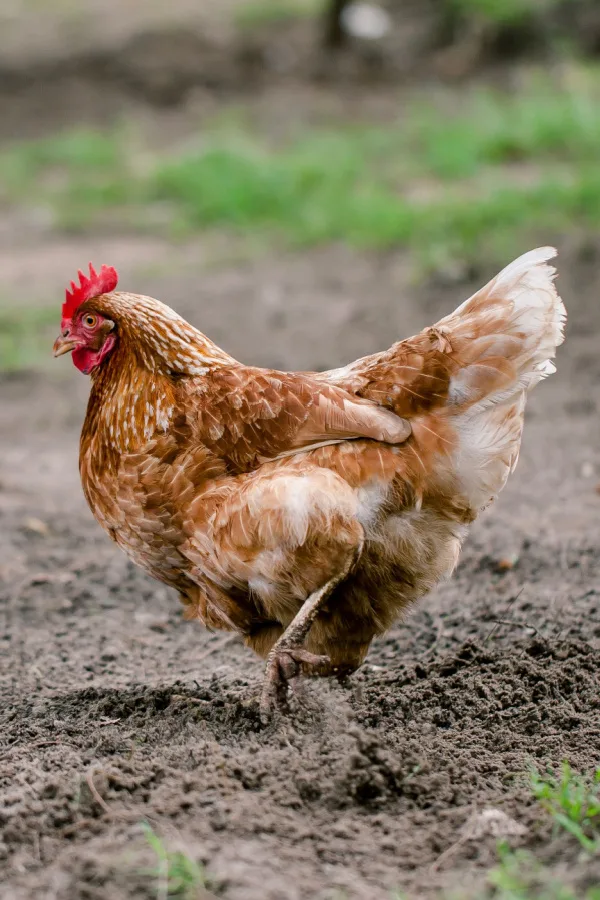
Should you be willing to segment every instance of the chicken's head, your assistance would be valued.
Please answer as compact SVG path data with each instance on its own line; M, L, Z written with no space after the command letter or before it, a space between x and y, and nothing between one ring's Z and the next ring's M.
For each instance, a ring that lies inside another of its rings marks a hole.
M110 353L116 344L115 323L96 309L93 301L102 295L114 291L117 285L118 277L114 268L103 265L98 274L90 263L90 277L78 272L80 285L71 282L71 289L66 291L66 298L62 308L61 333L55 342L53 352L56 357L72 351L74 365L85 374L92 372Z

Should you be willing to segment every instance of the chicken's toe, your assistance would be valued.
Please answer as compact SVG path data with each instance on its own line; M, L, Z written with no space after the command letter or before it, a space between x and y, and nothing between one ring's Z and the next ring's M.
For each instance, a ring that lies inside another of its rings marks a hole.
M288 711L288 691L289 683L300 675L327 675L331 673L331 663L328 657L314 654L302 648L294 648L274 647L268 656L260 702L260 710L262 722L268 722L275 710Z

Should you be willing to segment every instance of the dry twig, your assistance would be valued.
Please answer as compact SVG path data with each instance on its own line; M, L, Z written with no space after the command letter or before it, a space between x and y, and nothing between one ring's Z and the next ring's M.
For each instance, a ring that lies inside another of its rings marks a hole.
M108 805L100 795L93 781L93 777L95 770L93 767L88 770L85 776L86 782L95 801L99 805L106 815L111 816L113 815L113 813Z

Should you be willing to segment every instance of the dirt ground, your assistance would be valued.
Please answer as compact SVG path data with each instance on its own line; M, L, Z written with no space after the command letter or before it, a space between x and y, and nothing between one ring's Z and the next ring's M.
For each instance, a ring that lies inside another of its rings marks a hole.
M483 808L499 807L527 828L524 846L546 849L549 833L519 780L529 761L556 766L565 758L584 771L600 764L600 453L599 259L569 247L560 259L560 286L570 313L569 335L559 357L559 372L532 396L520 466L499 501L474 528L455 577L377 644L347 689L311 682L297 714L264 730L259 726L255 704L262 664L236 642L182 621L177 599L132 566L103 536L84 504L77 476L77 442L87 387L86 379L57 361L55 373L5 376L1 383L0 474L2 640L0 812L3 899L154 897L153 880L139 874L146 850L139 823L146 819L171 845L189 848L206 863L216 894L230 900L332 900L338 887L351 900L388 900L394 886L423 897L441 886L467 883L494 860L494 836L460 844L434 871L431 866L458 838L465 823ZM467 294L467 284L409 289L405 263L395 255L374 258L332 248L297 258L264 260L197 277L183 263L177 272L139 277L138 289L163 297L245 359L290 367L333 365L429 322ZM90 248L54 245L52 285L69 259L85 257ZM553 864L567 864L577 878L576 849L568 843L553 846ZM138 260L159 248L130 245L129 257ZM502 573L498 561L516 556L515 567ZM591 878L589 864L579 866L581 879ZM99 242L96 249L106 259L111 248Z
M510 842L529 848L578 890L600 880L600 862L580 860L575 843L557 837L523 785L527 764L556 767L565 759L584 772L600 764L600 256L593 239L559 239L559 286L569 312L568 338L558 354L558 373L536 390L530 401L521 461L500 499L473 528L455 575L374 646L365 664L345 688L312 681L291 717L261 728L255 705L262 664L235 640L183 621L177 598L132 566L104 536L84 504L77 473L78 438L89 386L66 360L0 378L0 900L130 900L162 896L141 822L148 822L171 849L180 849L206 865L211 892L224 900L388 900L400 889L413 899L477 885L496 858L496 836L472 825L487 808L501 809L522 827ZM448 311L492 273L484 262L473 276L415 286L404 254L365 255L337 247L217 267L205 241L175 247L154 238L50 235L27 217L4 220L0 227L1 291L18 302L55 303L58 328L63 285L88 258L118 266L123 287L162 298L244 361L291 369L332 367L406 336Z

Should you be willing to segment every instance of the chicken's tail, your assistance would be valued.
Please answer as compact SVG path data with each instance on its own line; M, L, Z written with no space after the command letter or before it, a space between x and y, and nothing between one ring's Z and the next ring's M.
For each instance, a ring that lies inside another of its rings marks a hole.
M541 248L525 254L510 264L485 286L434 327L442 335L447 334L452 347L452 356L461 367L451 380L449 402L459 410L501 403L518 393L529 390L543 378L556 371L552 362L557 346L562 343L566 311L554 285L555 269L547 262L557 254L553 248Z
M446 409L453 419L459 435L459 474L468 491L469 501L477 508L484 506L500 491L518 459L526 395L539 381L555 371L553 360L557 346L562 343L566 312L554 284L555 269L547 262L556 255L555 249L546 247L534 250L513 261L490 282L432 329L441 344L447 341L447 352L453 364Z

